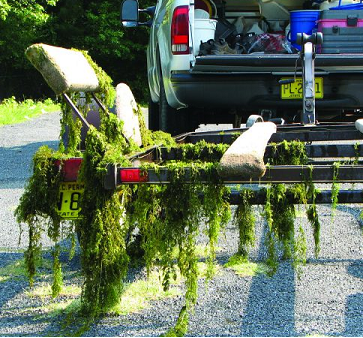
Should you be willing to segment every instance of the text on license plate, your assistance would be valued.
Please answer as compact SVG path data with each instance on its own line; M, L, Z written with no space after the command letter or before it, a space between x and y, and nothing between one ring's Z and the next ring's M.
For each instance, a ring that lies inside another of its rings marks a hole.
M84 190L84 184L77 182L61 182L59 190L59 196L57 208L58 214L64 219L75 219L79 218L79 213L80 209L79 204L80 198Z
M286 84L282 84L281 87L281 98L284 99L302 99L303 95L303 85L302 78L297 78L295 82L294 83ZM323 98L323 78L321 77L316 77L315 80L315 96L318 100L319 99ZM281 80L285 80L289 78L285 78Z

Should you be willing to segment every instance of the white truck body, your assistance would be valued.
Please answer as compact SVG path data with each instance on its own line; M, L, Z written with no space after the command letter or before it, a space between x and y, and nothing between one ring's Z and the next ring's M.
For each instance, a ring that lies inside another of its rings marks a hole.
M249 26L256 36L264 32L263 26L268 27L269 33L284 36L289 30L289 15L291 11L303 10L304 0L211 0L159 0L156 5L150 29L150 39L147 51L148 79L151 100L150 105L151 116L149 121L152 129L161 129L174 133L194 129L199 123L220 122L233 122L235 114L245 119L250 115L268 111L270 116L279 117L294 121L301 107L301 100L293 99L282 99L281 94L282 87L278 80L288 77L301 77L301 68L297 68L299 55L293 48L285 53L264 52L238 53L224 52L220 54L198 55L200 41L194 38L197 34L195 13L200 9L200 3L211 5L202 9L211 8L208 19L221 22L221 12L226 21L238 30ZM322 78L323 97L317 100L317 113L319 119L330 118L340 115L345 110L355 110L363 108L363 97L359 94L363 84L363 41L360 53L317 53L315 62L316 76ZM183 46L173 47L173 34L176 25L172 16L180 11L188 23L188 32L187 49ZM313 6L325 8L338 4L337 1L332 3L324 2ZM342 4L349 3L356 4L357 0L345 0ZM219 41L218 26L213 40ZM180 54L172 48L180 48L186 53ZM241 30L240 35L245 38L246 32Z

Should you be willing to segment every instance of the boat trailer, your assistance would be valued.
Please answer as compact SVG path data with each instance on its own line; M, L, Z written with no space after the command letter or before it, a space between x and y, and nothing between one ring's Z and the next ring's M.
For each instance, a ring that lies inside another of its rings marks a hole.
M363 203L363 189L354 189L354 184L363 182L363 148L362 144L363 134L363 119L354 122L338 123L317 123L315 115L314 66L315 49L316 45L321 44L323 38L321 33L316 33L310 36L303 34L298 34L297 42L303 47L300 56L303 67L303 104L300 124L286 125L277 125L277 132L272 134L265 150L264 163L278 154L274 152L272 143L279 143L283 141L299 141L304 142L308 161L307 165L269 165L262 177L255 177L231 176L223 178L223 183L231 186L230 204L240 204L240 196L236 185L247 185L253 192L253 196L250 200L250 204L264 204L266 200L266 193L263 187L267 184L289 184L310 182L323 184L344 183L349 183L353 186L347 190L340 190L338 196L338 203ZM150 162L159 163L166 161L178 159L178 149L154 147L129 158L136 166L128 168L123 168L111 165L105 178L104 185L106 189L114 189L123 184L169 184L169 170L161 168L157 173L154 169L141 169L139 164ZM245 133L249 127L214 131L192 132L177 136L175 140L179 143L190 143L194 144L203 140L209 143L220 144L232 144L238 135ZM316 195L315 204L330 204L332 200L332 189L323 189ZM205 181L206 173L200 170L200 178L201 182ZM292 195L287 197L290 201L299 203ZM185 182L191 181L186 168ZM296 79L282 81L291 83ZM339 162L339 169L335 164Z
M299 141L304 142L308 161L306 165L267 165L264 175L258 177L238 175L223 176L222 183L231 186L230 204L239 204L239 194L236 185L247 185L253 192L253 196L250 201L251 204L264 204L266 200L266 190L261 188L268 184L291 184L308 182L325 184L342 183L363 183L363 118L354 122L336 123L320 123L316 121L315 106L315 85L314 62L316 46L322 43L323 36L320 32L310 35L298 34L297 41L302 47L299 57L302 63L303 94L301 116L301 124L277 125L276 132L272 134L265 148L264 163L278 154L274 153L272 143L279 143L283 141ZM109 165L103 182L105 189L114 189L124 184L166 184L170 182L168 170L161 166L157 172L153 169L144 169L141 164L151 162L161 164L165 161L178 159L178 149L154 146L142 152L128 157L133 167L126 168L115 165ZM175 139L178 144L187 143L194 144L203 140L209 143L218 144L222 143L231 145L239 135L242 135L251 128L245 127L214 131L191 132L176 136ZM82 159L70 159L62 163L59 167L63 174L64 182L75 182ZM339 191L338 203L363 203L363 191L353 188ZM332 189L323 189L316 196L315 203L328 204L332 202ZM81 120L86 128L90 127L74 104L67 95L63 94L66 101ZM207 181L205 172L200 168L199 176L202 183ZM281 80L280 84L293 83L296 79L296 69L294 78ZM185 168L185 183L190 182L191 177L188 173L191 169ZM105 109L97 98L93 96L100 109ZM289 200L298 203L293 196L288 196Z

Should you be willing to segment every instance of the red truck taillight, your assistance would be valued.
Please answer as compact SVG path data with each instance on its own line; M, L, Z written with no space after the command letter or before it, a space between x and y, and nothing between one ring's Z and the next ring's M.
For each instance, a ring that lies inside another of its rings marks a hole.
M175 8L173 15L171 29L171 45L173 55L178 55L189 54L189 6L180 6Z

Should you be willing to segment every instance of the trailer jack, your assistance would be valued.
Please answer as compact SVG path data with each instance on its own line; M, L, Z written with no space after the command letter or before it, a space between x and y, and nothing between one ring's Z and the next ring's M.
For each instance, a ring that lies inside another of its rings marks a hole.
M299 59L297 61L301 58L303 69L303 108L301 116L301 123L304 125L314 125L316 121L315 110L315 64L316 46L322 44L323 40L323 33L315 33L311 35L308 35L304 33L298 33L296 41L297 44L302 46L302 49L299 55ZM288 84L296 82L296 67L294 79L280 80L279 83L282 84Z

